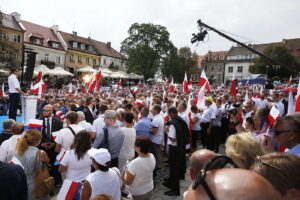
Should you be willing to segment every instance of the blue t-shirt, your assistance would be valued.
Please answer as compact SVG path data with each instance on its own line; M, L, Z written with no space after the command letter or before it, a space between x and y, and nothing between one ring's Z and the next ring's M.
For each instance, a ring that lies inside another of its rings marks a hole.
M144 117L138 121L135 125L134 127L136 130L136 136L143 135L150 137L151 137L150 130L152 128L152 124L149 118L145 117Z

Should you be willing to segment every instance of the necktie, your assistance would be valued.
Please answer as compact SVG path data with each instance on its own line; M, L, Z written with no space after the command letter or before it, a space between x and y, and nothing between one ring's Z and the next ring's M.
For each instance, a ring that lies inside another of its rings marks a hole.
M50 127L50 119L47 119L47 123L46 132L47 138L47 142L51 142L51 138Z

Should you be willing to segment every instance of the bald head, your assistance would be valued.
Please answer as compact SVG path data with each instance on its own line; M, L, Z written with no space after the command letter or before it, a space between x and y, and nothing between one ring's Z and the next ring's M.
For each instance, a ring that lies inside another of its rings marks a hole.
M190 175L192 180L194 180L198 174L199 173L201 172L201 169L203 169L206 163L217 155L216 153L210 150L206 149L202 149L194 152L193 153L191 156L190 165Z
M43 109L43 116L46 118L50 118L52 116L53 110L53 105L49 104L48 104L44 106Z
M259 175L255 173L248 170L240 169L221 169L217 170L207 171L206 181L212 193L217 199L228 200L241 200L239 199L247 200L251 200L255 199L266 200L272 199L273 200L277 200L281 199L281 196L266 179ZM198 186L194 191L191 185L184 199L187 200L195 200L199 199L204 200L208 200L210 199L202 185Z

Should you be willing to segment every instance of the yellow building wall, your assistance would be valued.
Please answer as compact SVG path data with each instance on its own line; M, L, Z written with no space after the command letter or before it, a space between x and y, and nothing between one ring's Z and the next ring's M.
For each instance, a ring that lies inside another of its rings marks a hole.
M67 50L65 62L65 66L69 68L74 68L75 72L76 71L81 68L88 66L90 66L94 68L94 69L98 69L100 67L101 57L93 54L90 54L72 50ZM93 61L95 58L96 60L95 65ZM71 60L71 55L73 55L73 60ZM80 63L79 58L81 55L81 61ZM89 62L87 62L87 58L89 58Z

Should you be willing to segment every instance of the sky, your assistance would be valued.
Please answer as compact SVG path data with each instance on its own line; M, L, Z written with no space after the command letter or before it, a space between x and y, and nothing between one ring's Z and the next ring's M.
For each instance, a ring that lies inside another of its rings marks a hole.
M209 51L218 51L229 50L231 46L235 44L211 31L209 33L204 42L201 42L197 45L190 42L193 33L197 33L197 20L200 19L205 23L215 28L235 35L230 35L242 42L255 44L262 43L279 42L283 39L300 38L300 11L300 0L87 0L83 1L77 0L0 0L0 10L5 13L9 14L13 12L17 12L21 14L21 19L45 26L59 25L59 30L71 33L74 29L81 36L86 37L90 36L95 39L104 42L111 42L113 48L120 51L121 43L128 35L127 31L133 23L152 23L161 25L166 27L170 34L170 39L178 48L188 46L199 55L203 55Z

